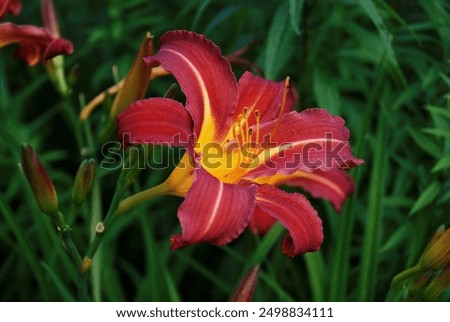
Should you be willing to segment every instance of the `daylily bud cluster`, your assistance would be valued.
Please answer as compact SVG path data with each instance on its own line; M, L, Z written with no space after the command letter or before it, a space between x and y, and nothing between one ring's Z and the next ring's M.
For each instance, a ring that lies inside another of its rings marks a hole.
M392 288L397 290L400 285L411 283L407 295L410 301L432 301L437 300L440 295L450 286L450 228L445 229L445 226L440 226L428 244L421 256L417 265L399 274L393 279Z
M445 230L445 226L440 226L426 248L422 255L420 260L420 264L424 269L433 270L439 270L445 268L450 262L450 227Z

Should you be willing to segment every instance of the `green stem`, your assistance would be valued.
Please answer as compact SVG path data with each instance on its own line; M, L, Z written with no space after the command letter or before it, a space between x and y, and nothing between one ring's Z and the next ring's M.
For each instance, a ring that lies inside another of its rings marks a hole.
M325 301L325 297L324 293L325 289L324 284L324 268L325 266L321 251L311 253L307 253L303 255L308 273L309 278L312 292L313 301L317 302L321 302Z
M420 264L418 264L400 273L393 278L390 288L394 291L400 289L403 284L408 281L419 276L422 272L423 274L423 269Z
M342 219L339 230L331 277L329 301L344 301L347 287L349 271L351 243L353 234L354 223L356 218L355 203L357 196L357 191L344 207ZM375 107L377 98L379 97L383 82L385 58L383 58L377 67L375 78L375 83L373 89L369 94L368 101L362 123L358 135L358 141L355 150L355 155L359 156L363 156L364 152L368 145L366 133L369 133L370 123ZM354 178L356 184L360 183L363 170L361 166L354 170Z
M384 189L384 184L383 179L386 160L385 159L386 146L384 121L385 119L384 113L380 113L378 121L377 136L375 151L375 158L371 174L371 182L369 195L367 221L364 237L362 253L361 254L361 268L360 272L358 293L360 301L369 301L373 300L378 261L379 240L382 215L381 202L383 197Z
M92 186L92 193L91 216L91 224L90 222L91 232L92 232L90 238L91 242L95 239L97 235L95 229L97 225L101 220L102 215L101 196L101 187L99 181L95 180ZM102 262L101 258L102 256L102 252L100 249L97 255L97 260L92 264L91 275L92 290L93 300L98 302L101 301L101 272L102 268L101 266Z
M95 255L104 237L104 233L107 231L114 219L119 215L126 213L130 209L138 204L153 198L164 195L169 194L171 190L168 185L164 181L164 183L131 196L121 201L118 200L122 194L122 189L117 189L115 194L111 203L110 209L102 224L104 225L102 231L96 231L95 237L91 243L86 254L87 259L92 259ZM118 187L121 186L118 182ZM119 177L119 183L121 180Z
M82 263L82 259L80 254L70 235L70 230L61 233L61 238L67 248L66 250L72 259L77 269L78 277L78 296L79 300L83 301L87 301L88 297L87 290L87 282L85 276L82 275L80 270Z

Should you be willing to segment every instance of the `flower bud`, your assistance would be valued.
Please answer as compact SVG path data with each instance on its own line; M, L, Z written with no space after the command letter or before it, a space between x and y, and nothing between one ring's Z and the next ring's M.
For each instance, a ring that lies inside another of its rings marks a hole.
M153 55L154 48L153 41L153 36L147 33L144 39L124 81L123 87L121 89L118 93L113 103L110 113L110 117L115 120L116 115L122 111L133 102L143 97L150 81L151 69L144 61L142 58Z
M88 160L84 160L79 167L76 175L74 184L73 188L72 197L73 203L80 207L84 202L92 184L95 176L95 159L90 159Z
M450 286L450 263L445 269L441 271L439 275L435 278L425 290L423 293L423 299L426 301L433 301L437 300L440 295L446 290L446 288Z
M55 216L59 213L58 206L58 198L53 183L35 152L28 144L22 146L22 153L21 166L28 182L31 187L36 201L41 211L50 216Z
M232 302L250 302L253 296L256 285L258 280L259 266L253 266L247 273L240 282L231 299Z
M425 269L440 270L447 266L450 262L450 227L446 231L444 226L440 226L437 231L426 248L421 257L420 262L421 267Z

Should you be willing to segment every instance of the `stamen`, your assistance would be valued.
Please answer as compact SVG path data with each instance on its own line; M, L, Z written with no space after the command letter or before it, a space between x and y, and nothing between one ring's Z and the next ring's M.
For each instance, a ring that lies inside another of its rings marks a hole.
M249 140L248 138L248 143L251 144L252 142L252 138L253 130L251 127L248 131L248 136Z
M280 121L280 119L283 114L289 88L289 83L290 77L286 77L284 87L282 100L276 123L271 133L272 138L276 132L277 129Z
M237 143L240 145L242 143L239 141L239 137L237 132L238 126L236 125L234 126L233 127L233 136Z
M245 123L245 128L246 138L245 142L248 142L249 141L248 132L249 127L248 120L248 109L246 106L243 110Z
M254 113L256 120L256 143L259 145L260 126L260 115L259 110L256 110Z
M246 141L247 143L247 132L246 128L243 128L243 126L245 123L245 119L243 115L241 114L239 117L239 128L241 136L242 139L241 144L245 144Z

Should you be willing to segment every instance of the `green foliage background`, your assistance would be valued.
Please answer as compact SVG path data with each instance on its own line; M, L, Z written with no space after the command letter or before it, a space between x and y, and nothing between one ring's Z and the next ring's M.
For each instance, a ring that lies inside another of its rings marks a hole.
M124 77L146 32L150 31L156 39L167 30L186 29L202 33L219 45L226 56L251 42L251 48L244 56L263 69L267 78L277 80L290 76L299 94L298 110L315 106L326 107L332 113L344 117L352 134L351 141L355 155L367 162L351 172L358 187L339 215L325 202L312 200L324 222L325 240L321 251L290 259L281 254L279 243L286 231L277 225L267 236L256 237L247 232L225 248L203 244L169 252L169 236L179 230L176 214L181 198L166 197L148 201L116 221L95 258L90 287L93 300L114 301L223 301L229 299L240 278L252 264L261 262L261 274L254 301L384 301L392 277L415 264L437 226L450 224L450 64L450 2L442 0L343 0L235 1L165 0L55 1L62 36L72 41L76 52L65 59L67 71L76 76L70 98L63 100L53 88L42 66L30 68L12 59L13 45L0 49L0 269L0 301L72 301L77 299L77 271L62 248L56 230L36 206L31 191L18 167L21 142L29 142L40 156L54 181L63 211L69 211L73 179L79 164L87 156L101 160L99 135L108 104L96 111L87 123L76 118L82 104ZM84 254L93 230L91 214L107 210L119 172L99 169L98 180L73 229L74 241ZM25 1L21 16L6 18L17 23L41 25L39 1ZM161 182L170 172L145 169L129 193L136 192ZM150 85L147 96L162 96L174 80L161 78ZM448 289L440 300L450 300ZM235 66L237 76L245 70ZM155 149L163 157L165 149ZM112 66L117 66L117 76L112 71Z

